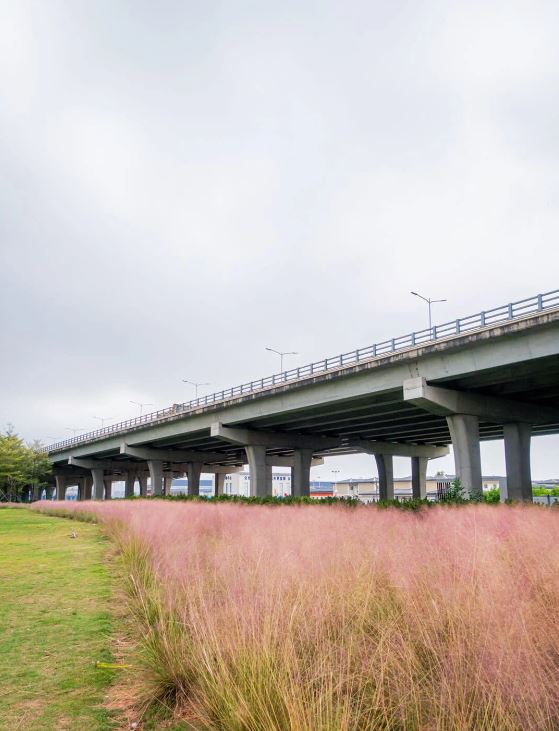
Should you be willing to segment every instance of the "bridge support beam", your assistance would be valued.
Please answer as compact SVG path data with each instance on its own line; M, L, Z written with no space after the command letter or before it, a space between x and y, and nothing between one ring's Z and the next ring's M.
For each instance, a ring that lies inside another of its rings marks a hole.
M214 496L224 495L224 489L226 473L222 472L217 472L219 473L214 473Z
M267 464L266 455L266 447L261 445L247 445L245 448L249 465L250 473L250 492L251 496L258 496L260 497L272 494L272 469L271 465Z
M393 459L392 455L386 454L374 454L375 458L379 477L379 496L380 500L394 500L393 464Z
M112 477L105 477L104 480L104 496L105 500L111 500L112 498L112 484L113 480Z
M93 500L103 500L105 488L104 483L104 470L101 468L92 468L91 471L93 483Z
M426 479L428 462L428 458L415 456L411 458L412 474L412 497L415 499L426 499Z
M52 500L53 492L53 487L49 485L49 486L46 487L45 492L45 499L48 500Z
M503 430L504 438L506 469L506 488L501 488L501 501L508 499L532 502L532 488L530 454L531 434L531 425L524 423L512 423L504 425Z
M313 455L313 449L295 449L293 455L293 463L291 479L291 495L297 497L308 497L310 494L310 471Z
M136 476L135 472L133 470L129 470L125 476L125 492L124 494L125 498L134 497L134 488L135 484Z
M482 484L479 427L479 420L477 416L469 414L453 414L446 417L453 445L456 474L465 493L473 497L480 497L483 491Z
M66 478L61 475L55 475L56 489L56 500L65 500L66 492Z
M202 469L202 463L196 462L190 462L187 466L188 492L189 495L199 495L200 487L200 477Z
M158 496L162 494L163 486L163 477L162 462L159 460L148 460L148 465L151 482L151 492L152 496Z

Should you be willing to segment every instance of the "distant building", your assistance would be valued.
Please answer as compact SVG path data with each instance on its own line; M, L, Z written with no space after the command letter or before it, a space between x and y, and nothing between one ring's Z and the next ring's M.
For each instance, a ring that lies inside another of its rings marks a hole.
M334 497L348 497L358 499L366 503L379 501L379 482L377 476L368 478L358 479L351 478L338 481L334 484ZM440 499L456 476L440 472L426 478L426 493L427 499L434 500ZM394 493L395 499L405 500L412 498L412 478L410 477L394 478ZM506 485L506 476L482 476L483 491L501 487Z

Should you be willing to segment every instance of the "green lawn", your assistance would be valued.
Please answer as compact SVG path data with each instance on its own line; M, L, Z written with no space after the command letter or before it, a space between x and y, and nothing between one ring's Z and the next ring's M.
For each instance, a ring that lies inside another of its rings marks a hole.
M108 543L96 525L43 516L29 509L0 509L0 729L7 731L63 731L73 729L99 731L112 728L108 713L103 707L104 693L114 671L95 669L95 660L110 661L111 621L109 610L111 583L105 560ZM70 539L71 530L76 530L78 539Z

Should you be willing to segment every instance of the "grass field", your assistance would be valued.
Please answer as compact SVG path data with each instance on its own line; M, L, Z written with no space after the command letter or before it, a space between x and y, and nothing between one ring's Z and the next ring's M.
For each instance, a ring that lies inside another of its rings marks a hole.
M49 517L30 510L5 508L0 510L0 727L4 731L59 731L74 730L101 731L113 727L103 705L104 693L114 671L95 669L95 660L110 661L111 630L110 607L111 582L105 558L109 542L102 537L98 526ZM68 537L72 529L77 530L77 540Z

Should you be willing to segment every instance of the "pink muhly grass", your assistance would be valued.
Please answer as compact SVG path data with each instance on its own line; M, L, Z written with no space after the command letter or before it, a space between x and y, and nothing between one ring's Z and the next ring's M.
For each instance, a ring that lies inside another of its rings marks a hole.
M66 504L62 510L96 515L118 543L127 569L130 607L140 624L143 701L164 700L194 726L230 731L364 729L559 729L559 631L555 620L559 607L559 515L552 510L529 506L436 507L416 514L389 509L312 506L252 506L228 504L170 503L149 501Z

